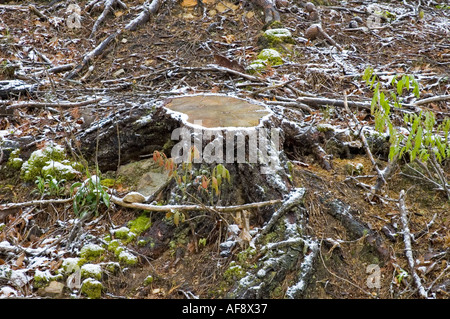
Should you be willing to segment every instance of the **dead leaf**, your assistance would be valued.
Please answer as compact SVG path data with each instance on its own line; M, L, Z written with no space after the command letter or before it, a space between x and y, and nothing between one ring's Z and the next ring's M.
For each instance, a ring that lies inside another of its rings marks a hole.
M245 68L238 63L238 62L228 59L228 58L218 54L214 54L214 59L216 64L220 66L234 70L240 72L245 72Z

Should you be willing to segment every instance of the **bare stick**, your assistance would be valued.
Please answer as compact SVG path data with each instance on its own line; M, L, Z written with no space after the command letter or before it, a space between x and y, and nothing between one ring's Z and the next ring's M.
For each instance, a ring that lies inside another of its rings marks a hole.
M377 183L374 189L376 191L380 189L386 182L385 177L386 169L383 171L380 170L370 150L370 148L366 139L362 131L362 128L359 122L356 117L350 110L347 103L347 96L345 92L344 97L344 106L347 113L351 116L357 127L357 129L360 133L359 132L359 137L363 145L365 151L378 175Z
M49 20L49 18L37 9L34 5L30 4L28 7L30 11L37 15L38 17L43 19L47 21Z
M109 13L113 11L113 6L119 2L116 0L106 0L105 3L104 9L103 11L96 21L92 29L90 36L90 38L92 38L98 30L98 29L100 25L106 18Z
M41 205L52 204L56 204L67 203L71 201L73 201L73 197L65 199L58 199L40 200L36 200L27 202L17 203L12 203L0 205L0 211L5 210L9 210L11 209L24 207Z
M435 96L419 100L414 103L415 106L417 106L429 103L442 101L449 100L450 100L450 95L441 95L439 96Z
M401 190L399 197L399 201L398 205L401 216L401 221L403 225L403 238L405 246L405 254L407 258L408 264L414 280L418 289L419 289L419 293L422 298L428 298L427 293L421 282L420 278L417 274L415 270L415 264L413 255L412 251L411 240L411 235L408 224L407 212L405 206L404 198L405 194L405 190Z
M49 107L59 107L66 108L83 106L96 103L102 100L102 98L98 98L96 99L78 102L68 103L57 103L35 102L30 102L13 104L7 107L7 110L13 109L17 109L23 107L36 107L40 108Z
M183 211L201 211L208 210L224 212L232 212L240 210L256 208L278 204L282 200L272 200L263 202L259 202L247 204L230 206L214 206L192 205L167 205L163 206L147 204L139 203L128 203L124 202L121 198L111 195L111 201L116 204L123 207L140 209L149 211L160 212L169 212L174 210Z

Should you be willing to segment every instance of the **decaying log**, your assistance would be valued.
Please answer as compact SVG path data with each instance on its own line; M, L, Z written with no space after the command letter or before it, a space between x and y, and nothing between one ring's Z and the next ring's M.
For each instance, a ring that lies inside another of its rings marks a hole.
M82 101L80 102L71 102L73 103L67 102L56 103L38 102L26 102L14 104L7 106L6 110L11 110L20 108L25 107L34 107L39 108L52 107L56 107L67 108L84 106L92 104L94 104L101 101L103 99L101 98L97 98L95 99Z
M351 206L337 199L331 200L327 198L322 198L320 199L327 209L327 213L339 220L346 229L357 238L361 238L365 236L368 244L373 247L376 253L380 256L383 261L387 261L390 257L389 252L381 236L377 232L372 230L366 225L355 217L354 216L356 212L351 208Z
M37 86L28 84L23 81L19 80L6 80L4 81L0 81L0 97L1 99L12 98L16 98L20 96L27 96L31 94L36 90Z

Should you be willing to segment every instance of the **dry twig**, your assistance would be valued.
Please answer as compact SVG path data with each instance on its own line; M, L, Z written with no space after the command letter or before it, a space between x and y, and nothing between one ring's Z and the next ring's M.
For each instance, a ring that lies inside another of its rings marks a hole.
M421 282L420 278L417 274L415 270L415 264L413 255L412 251L411 240L411 235L408 224L407 210L406 210L404 198L405 194L404 190L400 191L398 207L399 207L401 221L403 226L403 238L405 246L405 253L410 270L413 278L419 291L420 296L423 298L428 298L427 293Z

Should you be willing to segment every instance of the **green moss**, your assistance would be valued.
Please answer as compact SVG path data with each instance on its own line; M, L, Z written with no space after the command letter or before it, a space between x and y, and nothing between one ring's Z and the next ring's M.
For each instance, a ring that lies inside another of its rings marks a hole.
M127 227L122 227L114 231L114 237L118 239L125 240L127 240L129 235L130 229Z
M138 261L138 258L129 252L125 250L124 250L119 254L118 258L120 263L130 266L136 265Z
M74 257L75 258L70 257L65 259L64 260L61 266L62 272L65 274L70 274L76 271L80 268L80 258Z
M102 278L102 273L101 266L96 264L92 264L88 263L89 264L84 264L81 268L81 273L80 271L81 277L82 279L89 278L91 278L99 280Z
M142 247L146 246L149 242L149 240L141 239L137 241L137 245L141 247Z
M118 259L120 255L124 250L125 252L125 248L123 246L119 246L114 252L114 254Z
M103 289L103 285L98 281L92 278L88 278L83 281L81 288L81 292L91 299L97 299L101 298L101 294Z
M0 232L4 230L3 229L7 226L3 223L0 223Z
M290 31L288 29L282 28L279 28L275 29L269 29L265 31L263 35L266 39L269 46L272 47L278 47L276 46L283 43L287 43L294 44L295 42Z
M101 256L105 249L98 245L94 244L88 244L83 247L80 252L80 257L85 260L90 261L98 260Z
M52 278L52 276L48 270L44 271L36 270L34 277L33 286L35 288L43 288L47 286L50 282Z
M47 176L49 175L58 179L73 180L76 176L80 174L80 173L71 166L69 161L64 161L60 162L52 160L49 160L45 166L41 168L41 175L43 176Z
M130 231L135 234L139 235L143 232L151 227L151 220L150 215L149 217L147 213L144 213L134 220L128 222L128 226Z
M108 245L107 249L112 252L114 252L118 249L121 244L120 241L116 240L111 240L109 244Z
M250 74L260 73L264 71L268 65L267 64L264 60L256 59L258 60L254 60L251 64L246 67L246 71Z
M109 188L114 187L116 184L117 183L115 179L106 178L101 180L101 185Z
M44 177L48 175L60 179L72 180L79 174L79 170L82 169L82 165L76 162L71 162L66 159L66 155L64 150L61 146L55 145L57 146L48 146L45 148L34 151L29 158L21 167L21 178L27 181L34 181L38 175Z
M224 275L223 273L224 278L228 284L231 284L239 280L245 276L245 272L243 268L234 261L233 260L227 270L225 270Z
M152 284L154 279L153 276L150 275L148 276L144 279L143 284L144 286L148 286L148 285Z
M239 263L239 264L243 265L247 264L249 260L251 260L254 255L256 254L256 250L254 248L250 247L248 247L248 248L242 251L237 254L237 260Z
M9 157L7 164L7 166L12 168L16 170L20 170L23 164L23 160L20 158L19 157L20 153L20 149L15 149L17 150L12 151Z
M274 66L283 64L283 61L280 54L277 50L273 49L263 49L258 56L258 59L262 60L271 65Z
M115 238L119 239L125 244L129 243L135 239L136 239L137 236L136 233L132 232L128 227L122 227L114 231L114 234Z

